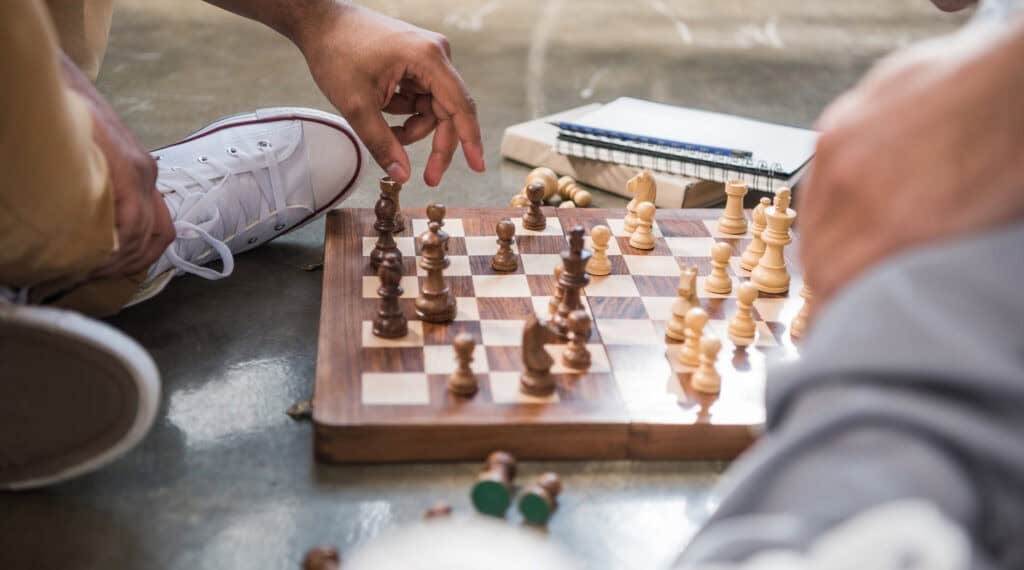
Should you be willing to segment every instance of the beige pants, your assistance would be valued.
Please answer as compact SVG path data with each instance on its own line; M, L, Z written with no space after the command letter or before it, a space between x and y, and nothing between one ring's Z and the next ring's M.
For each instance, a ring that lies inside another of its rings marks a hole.
M50 10L42 0L1 0L0 5L0 76L8 79L0 95L0 285L19 288L30 287L32 300L79 310L94 315L114 314L135 291L141 277L93 280L87 277L117 249L114 204L105 158L93 141L91 115L84 99L64 86L59 70L60 48L92 78L96 77L105 47L110 24L111 0L52 0Z

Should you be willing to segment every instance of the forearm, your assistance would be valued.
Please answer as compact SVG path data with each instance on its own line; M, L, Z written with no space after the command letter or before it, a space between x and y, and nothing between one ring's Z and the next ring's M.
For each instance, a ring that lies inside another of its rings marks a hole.
M318 27L335 16L352 7L351 0L205 0L211 4L238 15L264 24L290 40L303 50L309 38L315 36Z

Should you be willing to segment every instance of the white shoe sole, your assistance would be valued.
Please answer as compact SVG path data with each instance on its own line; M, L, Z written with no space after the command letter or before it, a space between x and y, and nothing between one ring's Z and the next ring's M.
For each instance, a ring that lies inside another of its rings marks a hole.
M114 461L139 443L155 421L160 392L159 373L151 357L138 343L108 325L69 311L44 307L0 304L0 358L5 363L0 375L0 489L19 490L51 485L88 473Z

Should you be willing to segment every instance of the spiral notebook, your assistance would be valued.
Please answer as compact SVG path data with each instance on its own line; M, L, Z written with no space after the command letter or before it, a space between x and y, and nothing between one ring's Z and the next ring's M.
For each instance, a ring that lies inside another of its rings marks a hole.
M620 98L571 121L558 122L556 150L560 154L720 182L741 178L753 189L769 192L780 186L795 186L812 158L818 135L815 131L630 98Z

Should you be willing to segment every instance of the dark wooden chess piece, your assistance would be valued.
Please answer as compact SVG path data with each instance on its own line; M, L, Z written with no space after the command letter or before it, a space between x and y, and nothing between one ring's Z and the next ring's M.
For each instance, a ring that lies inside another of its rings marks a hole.
M444 243L443 251L445 255L444 264L445 268L449 267L450 261L447 256L448 252L448 244L449 234L443 229L445 225L446 207L443 203L432 203L427 206L426 211L428 219L428 227L430 222L436 222L439 228L438 233Z
M448 391L456 396L471 397L478 391L478 379L470 367L473 360L473 354L476 343L472 335L468 333L460 333L454 339L453 346L457 367L448 378L447 385Z
M485 465L471 491L471 499L478 512L494 516L503 517L511 502L514 481L517 471L516 459L509 453L502 451L495 451L488 455Z
M525 370L520 379L520 391L527 395L544 397L554 393L556 386L554 379L550 371L554 363L552 358L545 349L545 344L549 337L549 330L534 315L530 315L524 327L522 341L522 357Z
M546 219L541 207L545 189L543 182L537 181L528 185L525 191L526 196L530 203L522 219L524 228L533 231L541 231L545 229L546 225Z
M376 217L373 227L378 233L378 238L370 255L371 268L375 271L379 268L385 254L389 252L399 252L398 248L393 236L395 229L394 219L397 205L388 193L382 193L377 201L374 209Z
M424 519L428 520L435 519L441 519L450 517L453 511L452 507L447 501L439 500L424 512Z
M589 283L590 279L584 268L592 254L590 250L584 249L584 227L578 224L569 231L569 249L560 253L563 261L563 270L558 280L558 284L562 290L562 297L557 311L551 320L550 327L559 337L566 338L568 334L568 315L574 311L582 309L581 294L582 289Z
M396 250L385 254L378 273L381 283L378 293L380 297L377 316L373 323L373 335L383 338L397 338L404 337L408 332L407 319L400 306L399 299L404 292L400 284L402 273L402 265L401 256Z
M591 319L585 310L576 310L569 314L568 321L568 343L562 354L562 361L565 366L577 370L584 370L589 368L591 364L591 356L586 346L591 333Z
M340 557L337 548L330 546L319 546L311 549L307 552L303 560L302 565L303 570L340 570Z
M511 272L516 270L518 266L518 260L512 248L514 241L515 231L515 227L511 220L507 219L501 219L496 226L497 241L499 248L492 260L492 267L495 271L504 272Z
M562 489L560 478L556 473L548 472L541 475L535 484L527 489L520 499L518 507L525 520L531 524L540 525L546 524L557 507L557 499Z
M446 242L441 232L438 222L430 221L427 231L420 235L420 244L421 250L420 265L426 272L426 276L420 287L420 295L415 299L416 314L423 321L434 323L441 323L453 321L456 313L456 305L455 296L445 281L443 271L447 265L447 257L445 253Z
M400 192L402 188L401 184L394 180L389 175L380 180L380 190L391 197L395 204L394 225L394 232L399 233L405 230L405 219L401 211L400 198Z

